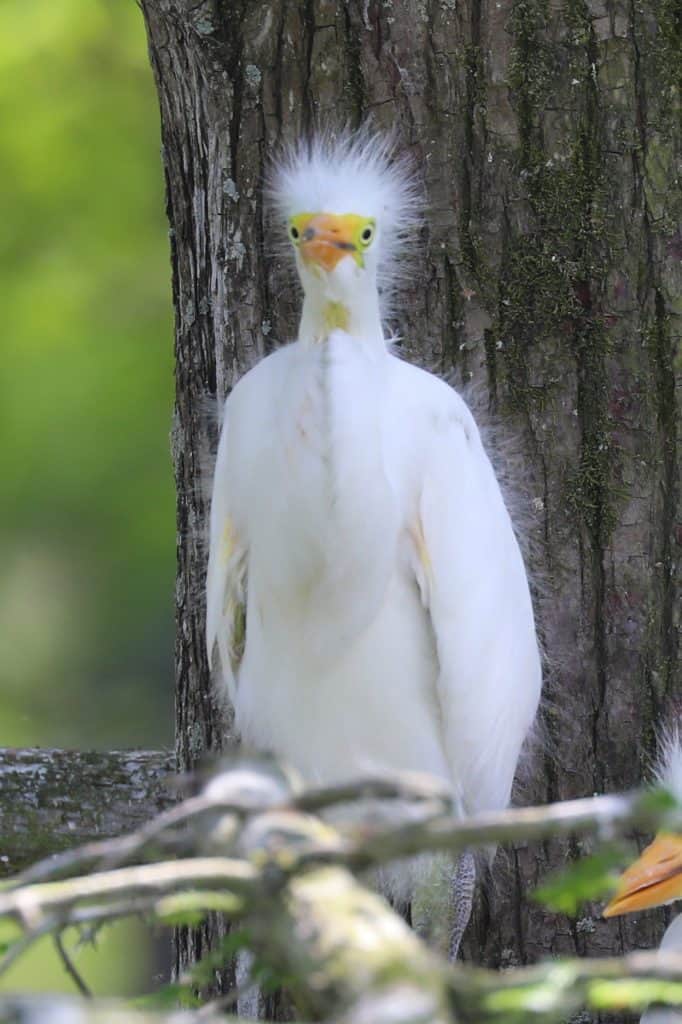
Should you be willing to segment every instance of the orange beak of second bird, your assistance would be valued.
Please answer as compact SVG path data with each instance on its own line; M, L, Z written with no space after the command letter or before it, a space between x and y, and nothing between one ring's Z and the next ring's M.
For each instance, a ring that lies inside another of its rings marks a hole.
M610 917L658 906L682 898L682 835L676 834L660 833L652 843L646 847L639 858L621 876L616 893L603 912L603 917Z

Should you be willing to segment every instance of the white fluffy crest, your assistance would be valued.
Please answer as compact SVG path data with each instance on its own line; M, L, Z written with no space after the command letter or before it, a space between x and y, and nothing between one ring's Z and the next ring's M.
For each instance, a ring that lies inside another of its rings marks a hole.
M411 160L407 155L397 153L397 142L393 136L374 133L366 126L355 132L321 133L287 148L274 158L268 177L266 194L284 226L291 216L302 213L350 213L375 218L380 236L379 276L382 288L395 280L397 263L403 260L404 250L413 252L422 218L423 191Z
M661 733L659 739L659 752L655 767L656 780L668 788L678 800L682 801L682 729L679 720L667 725Z

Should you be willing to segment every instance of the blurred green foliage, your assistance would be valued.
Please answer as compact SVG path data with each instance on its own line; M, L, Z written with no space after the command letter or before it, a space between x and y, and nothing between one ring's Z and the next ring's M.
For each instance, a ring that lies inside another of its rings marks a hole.
M172 405L172 340L170 279L157 104L140 11L132 0L2 0L0 7L0 181L0 294L2 298L2 365L0 371L0 435L2 439L2 501L0 505L0 745L66 745L84 748L172 743L172 607L174 564L174 496L168 438Z
M173 483L168 440L173 394L170 279L157 104L140 11L131 0L4 0L0 5L0 285L1 309L0 421L2 488L0 511L0 745L49 745L94 748L172 744L174 523ZM78 956L97 993L124 993L150 987L152 969L142 928L127 924L103 931L100 954L85 949ZM3 979L3 988L74 990L47 939Z
M134 995L160 982L155 976L149 932L141 922L128 920L103 927L94 939L85 940L74 927L64 930L62 940L72 961L94 994L99 996ZM27 953L13 964L0 983L0 992L65 992L77 995L73 981L66 974L51 937L46 935Z
M593 853L571 863L563 870L549 875L533 894L533 899L543 904L553 911L575 917L579 912L583 903L587 901L599 901L608 898L616 889L620 873L629 860L627 848L621 842L605 843Z

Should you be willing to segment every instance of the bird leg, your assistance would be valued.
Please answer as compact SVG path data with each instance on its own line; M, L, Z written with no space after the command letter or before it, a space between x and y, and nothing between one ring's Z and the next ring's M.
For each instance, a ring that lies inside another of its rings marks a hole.
M432 948L451 961L456 960L461 940L470 918L477 879L474 855L467 851L458 858L456 863L448 856L442 855L420 858L417 882L415 886L410 907L411 924L418 935Z

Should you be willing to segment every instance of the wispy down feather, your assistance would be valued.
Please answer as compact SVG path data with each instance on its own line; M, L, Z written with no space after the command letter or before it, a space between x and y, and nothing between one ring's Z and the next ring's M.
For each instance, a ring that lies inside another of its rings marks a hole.
M656 780L662 784L672 792L678 800L682 800L682 733L680 721L675 720L663 729L659 738L659 752L655 767Z
M266 182L266 197L283 228L291 216L305 212L350 213L375 218L380 232L381 252L378 279L385 314L388 297L409 268L409 256L413 254L418 240L424 205L424 195L419 176L409 156L398 152L395 136L375 134L367 127L358 132L322 133L309 140L287 147L274 158Z

